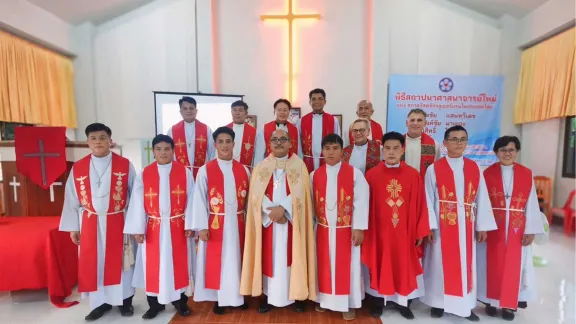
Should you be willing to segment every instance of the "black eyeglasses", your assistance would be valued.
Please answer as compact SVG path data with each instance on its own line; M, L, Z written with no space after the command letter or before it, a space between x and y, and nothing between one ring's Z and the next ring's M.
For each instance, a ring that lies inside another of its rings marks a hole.
M289 141L289 139L285 137L280 137L282 138L272 138L271 137L270 142L274 144L279 144L277 143L283 144Z

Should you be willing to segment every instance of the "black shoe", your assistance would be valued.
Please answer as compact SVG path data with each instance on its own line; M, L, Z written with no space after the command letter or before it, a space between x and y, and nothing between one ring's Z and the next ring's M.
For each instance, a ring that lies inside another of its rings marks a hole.
M128 317L133 316L134 312L134 307L133 309L132 302L133 296L130 297L123 300L123 305L118 307L122 316L124 317Z
M305 305L304 301L295 301L294 306L294 310L299 313L301 313L305 311Z
M86 321L93 321L98 319L102 317L104 314L112 309L111 305L105 303L96 308L89 313L85 318Z
M214 314L218 315L222 315L225 314L225 309L224 307L220 307L217 302L214 305L213 310Z
M244 302L244 304L238 307L242 310L247 310L249 307L248 302Z
M268 299L266 295L264 295L262 300L261 300L258 308L258 312L261 313L266 313L270 311L272 307L268 302Z
M505 320L510 321L514 320L515 316L514 311L513 311L509 309L502 309L502 318Z
M494 307L490 305L486 305L485 311L488 316L492 317L496 317L497 315L497 309Z
M179 315L183 316L184 317L191 315L191 310L187 304L185 303L180 302L176 304L174 304L174 305Z
M524 302L518 302L518 308L523 309L527 308L527 302L523 301Z
M162 305L158 306L150 307L150 309L143 314L142 318L145 319L152 319L156 317L159 313L165 310L165 305Z
M396 308L405 319L414 319L415 317L412 311L407 307L396 304Z
M466 317L467 320L474 322L478 322L480 320L478 316L473 312L471 312L470 316Z
M436 308L432 307L434 308L431 308L431 317L434 318L439 318L443 317L444 313L444 309Z
M370 312L371 316L375 318L380 318L383 312L384 306L384 299L382 298L372 297Z

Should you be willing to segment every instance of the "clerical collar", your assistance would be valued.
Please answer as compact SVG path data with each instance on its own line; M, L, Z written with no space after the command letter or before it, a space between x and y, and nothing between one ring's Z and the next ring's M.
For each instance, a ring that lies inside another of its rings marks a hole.
M246 123L239 123L241 124L235 123L233 123L233 126L242 126Z
M504 165L500 164L501 168L506 169L512 169L514 166L514 164L510 165Z
M218 163L228 164L232 164L233 160L233 159L228 160L224 160L219 158L217 158Z
M367 146L368 142L367 140L364 144L359 145L355 143L353 144L357 147L363 147Z
M336 164L332 166L331 166L327 164L326 165L327 168L338 168L340 167L342 162L341 161Z
M406 138L409 140L419 140L421 139L421 135L417 137L410 137L407 133Z
M172 162L170 162L166 164L159 164L158 162L157 166L160 168L168 168L172 166Z
M277 121L275 121L277 127L278 126L286 126L286 123L280 123Z
M398 168L400 167L400 163L394 164L395 165L390 165L385 162L384 162L387 168Z
M280 160L287 160L289 155L288 153L287 155L286 155L283 157L275 157L275 159Z
M323 115L324 112L323 111L319 113L317 113L313 112L313 115Z
M445 157L449 160L448 161L458 162L463 161L463 156L458 157L454 158L447 156Z
M195 120L191 122L187 122L185 121L184 120L185 124L191 125L195 125L196 120Z
M92 158L99 160L106 160L110 158L112 154L112 153L110 150L109 153L106 155L102 157L98 157L93 154L92 153Z

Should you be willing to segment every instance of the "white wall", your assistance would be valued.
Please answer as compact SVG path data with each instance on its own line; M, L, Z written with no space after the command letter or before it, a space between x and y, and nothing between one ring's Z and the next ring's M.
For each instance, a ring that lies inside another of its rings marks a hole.
M409 0L376 0L374 4L373 16L374 26L373 40L372 89L372 98L375 110L373 118L384 125L386 124L387 90L389 75L394 74L431 74L498 75L502 73L500 60L501 32L497 21L445 1Z
M294 12L299 13L317 13L321 15L321 20L296 21L294 25L294 94L292 102L294 106L302 106L302 115L311 111L308 98L309 91L315 88L323 88L327 94L327 103L326 110L331 113L344 114L344 124L352 121L358 101L368 98L368 44L369 38L368 11L368 1L299 0L294 2ZM278 23L260 22L260 16L264 14L283 14L287 12L287 0L246 0L238 1L216 0L217 17L216 21L218 81L217 88L220 93L246 94L245 99L250 106L250 113L258 115L259 127L273 118L273 104L276 99L288 97L288 31L286 22Z
M576 2L573 0L550 0L523 18L520 23L519 32L517 38L517 46L522 46L531 43L549 35L569 24L574 22L576 15Z
M30 38L35 41L52 48L69 53L74 53L71 44L71 37L72 27L61 19L46 11L24 0L0 0L0 27L4 27L11 31L23 36Z

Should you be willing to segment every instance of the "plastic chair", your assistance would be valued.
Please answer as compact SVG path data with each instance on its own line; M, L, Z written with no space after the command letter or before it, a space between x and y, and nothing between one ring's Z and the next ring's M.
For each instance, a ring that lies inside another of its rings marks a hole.
M550 224L551 222L551 216L552 218L551 209L552 187L552 179L544 176L535 176L534 179L537 196L539 202L543 212L546 216Z
M574 228L574 223L576 216L576 212L573 207L574 200L576 196L576 190L573 190L570 194L562 208L556 208L552 209L552 214L560 214L564 216L564 231L566 235L570 235L574 231L573 226Z

